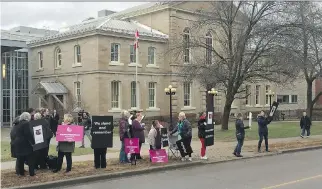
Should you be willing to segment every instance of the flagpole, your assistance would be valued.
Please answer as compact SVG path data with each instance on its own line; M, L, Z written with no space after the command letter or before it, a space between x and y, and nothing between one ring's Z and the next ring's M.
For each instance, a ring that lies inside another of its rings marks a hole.
M139 108L139 103L140 105L139 101L139 97L138 84L138 69L139 59L139 55L138 46L136 49L136 71L135 75L136 85L136 105L138 110Z

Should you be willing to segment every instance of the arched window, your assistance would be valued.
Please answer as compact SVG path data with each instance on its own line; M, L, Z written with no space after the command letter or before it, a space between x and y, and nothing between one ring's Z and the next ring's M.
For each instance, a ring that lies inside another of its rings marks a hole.
M62 63L62 57L61 50L58 46L55 51L55 67L57 68L61 67Z
M184 63L189 63L190 61L190 32L189 28L185 28L183 32L184 53Z
M209 31L206 35L206 64L212 64L212 52L213 44L213 40L212 36L210 32Z

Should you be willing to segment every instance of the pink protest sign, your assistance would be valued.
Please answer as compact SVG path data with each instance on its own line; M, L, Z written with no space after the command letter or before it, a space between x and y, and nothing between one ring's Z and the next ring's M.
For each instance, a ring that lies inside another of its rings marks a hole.
M139 139L137 138L126 138L124 139L125 149L125 153L140 153L139 144Z
M83 126L71 125L59 125L57 129L56 136L56 141L60 142L65 141L66 141L73 142L71 141L77 142L82 141L84 134L84 128Z
M150 156L152 163L168 163L168 156L165 149L160 149L158 150L149 150Z

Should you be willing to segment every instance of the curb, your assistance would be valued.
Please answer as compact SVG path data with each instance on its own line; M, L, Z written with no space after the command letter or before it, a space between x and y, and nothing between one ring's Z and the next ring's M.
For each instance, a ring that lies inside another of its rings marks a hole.
M7 188L5 189L40 189L59 188L74 185L80 184L82 183L93 182L101 180L113 179L123 177L127 177L140 175L148 173L151 173L164 171L176 169L193 167L195 166L202 165L204 164L200 161L195 161L197 162L186 163L182 163L171 165L166 165L161 167L157 167L145 168L137 170L131 171L124 171L113 173L98 175L81 177L68 179L67 180L63 180L48 182L41 184L35 184L27 186L23 186Z
M243 160L255 159L264 157L277 156L275 155L294 153L304 151L308 151L313 150L322 149L322 145L318 146L308 147L287 150L283 150L272 153L261 155L251 156L247 157L216 161L197 161L189 163L182 163L171 165L167 165L160 167L155 167L145 168L137 170L131 171L124 171L113 173L98 175L81 177L64 180L54 181L41 184L35 184L27 186L13 187L6 189L43 189L64 187L73 185L77 185L82 183L93 182L103 180L134 176L150 173L158 172L176 169L193 167L202 165L215 164L238 161Z

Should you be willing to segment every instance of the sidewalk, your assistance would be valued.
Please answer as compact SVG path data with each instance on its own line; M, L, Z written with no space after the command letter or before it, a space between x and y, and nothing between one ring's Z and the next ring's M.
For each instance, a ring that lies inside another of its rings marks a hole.
M222 160L227 158L228 157L232 156L233 149L235 148L236 144L236 142L216 142L215 140L215 145L207 148L207 156L211 159L218 159ZM284 142L292 142L296 143L297 141L306 140L312 140L321 139L322 141L322 135L315 135L307 139L303 139L299 137L287 138L273 139L269 139L269 144L279 143ZM73 157L73 162L91 161L95 160L93 154L88 154L90 155L74 156ZM192 147L194 151L193 156L193 158L199 158L200 148L200 142L198 141L192 141ZM1 165L1 170L15 169L15 161L11 161L9 162L2 162ZM109 153L109 148L107 151L107 162L109 158L110 159L118 159L119 157L119 153L117 152L113 152ZM259 143L256 139L251 141L245 141L244 144L246 146L255 146ZM147 144L143 144L142 147L142 155L148 155L149 145ZM248 152L246 151L242 153L245 156L251 156L255 153L253 152Z

